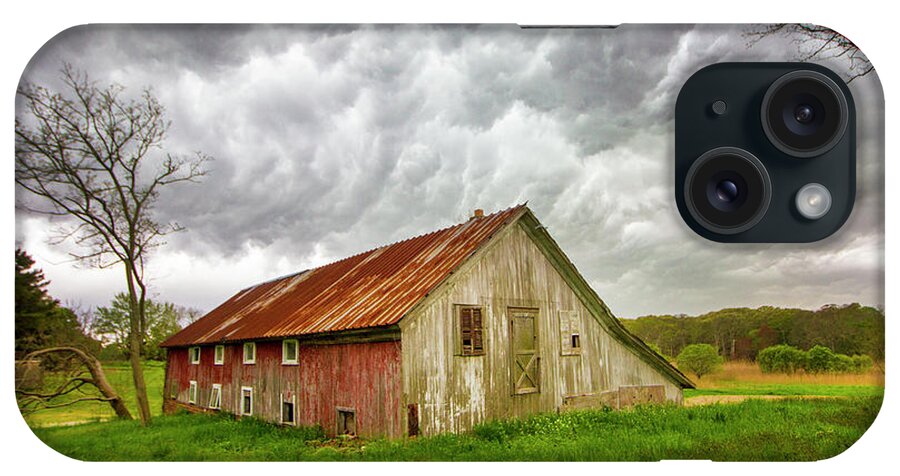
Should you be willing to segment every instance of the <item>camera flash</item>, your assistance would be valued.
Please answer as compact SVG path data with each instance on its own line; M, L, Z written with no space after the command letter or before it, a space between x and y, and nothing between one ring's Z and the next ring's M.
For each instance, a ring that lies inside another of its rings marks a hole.
M831 207L832 199L830 192L825 186L817 183L810 183L800 188L795 197L795 205L799 213L804 217L811 220L816 220L827 214Z

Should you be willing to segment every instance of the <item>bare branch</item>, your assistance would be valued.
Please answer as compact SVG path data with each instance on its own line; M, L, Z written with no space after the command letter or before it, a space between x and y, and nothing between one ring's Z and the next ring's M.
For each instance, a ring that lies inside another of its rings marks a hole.
M803 62L815 60L822 60L846 58L848 62L847 70L845 74L848 83L858 78L871 73L874 69L869 60L865 57L854 43L839 33L828 28L809 24L767 24L751 26L744 33L744 37L748 39L746 47L750 48L766 38L776 36L787 38L798 47L797 60Z

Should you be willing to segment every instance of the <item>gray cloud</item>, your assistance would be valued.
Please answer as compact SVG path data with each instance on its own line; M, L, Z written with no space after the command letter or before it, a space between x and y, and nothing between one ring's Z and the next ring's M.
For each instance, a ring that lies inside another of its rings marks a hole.
M61 60L71 62L102 82L117 81L133 92L150 84L173 120L168 149L186 153L199 149L217 158L202 185L168 189L160 199L159 218L180 221L190 231L171 237L154 258L155 288L163 298L209 309L238 288L272 276L315 265L464 220L473 208L500 209L526 200L583 273L617 314L624 316L661 312L695 312L727 306L773 304L812 307L831 302L882 303L883 245L883 153L872 113L860 114L860 193L852 219L839 234L815 245L717 245L695 237L681 221L671 199L672 112L678 88L689 75L706 64L731 60L790 60L794 46L776 37L749 49L736 27L634 26L611 30L522 30L509 26L464 27L174 26L86 26L64 32L38 52L22 79L54 86ZM44 245L43 222L19 214L16 240L37 251L57 294L99 305L111 296L110 280L60 263L61 250ZM873 76L852 82L859 109L871 111L881 99Z

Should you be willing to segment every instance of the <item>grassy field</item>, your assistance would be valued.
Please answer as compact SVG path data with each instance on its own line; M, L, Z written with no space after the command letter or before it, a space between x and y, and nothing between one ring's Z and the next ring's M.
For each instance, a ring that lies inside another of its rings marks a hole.
M35 435L64 455L83 460L221 460L270 460L413 461L590 460L617 461L675 459L747 460L820 460L839 454L855 442L870 425L880 408L881 399L875 396L817 400L785 399L770 401L750 400L737 404L691 407L649 406L627 411L588 411L538 415L519 420L489 423L478 426L472 434L396 440L325 439L317 428L288 429L250 420L236 421L229 417L185 414L156 418L151 428L142 428L134 421L117 421L65 427L35 429Z
M44 410L24 416L26 421L31 427L103 420L115 418L115 414L108 403L96 401L86 401L63 407ZM135 399L130 366L127 362L106 362L103 366L108 380L115 390L121 393L132 415L137 415ZM148 391L148 397L151 413L155 415L161 415L164 379L164 362L147 361L144 365L144 373ZM48 373L45 377L45 388L49 389L63 381L61 376ZM85 393L92 395L98 393L92 386ZM73 399L82 396L73 393L63 398ZM53 402L58 403L67 400L59 399Z
M248 419L238 421L226 416L191 415L157 416L150 428L141 428L137 422L119 420L64 426L49 426L113 416L107 405L93 403L35 413L27 419L38 438L63 454L82 460L373 460L403 461L432 460L644 460L675 459L748 460L820 460L840 453L860 437L878 414L883 393L883 372L860 375L767 375L747 363L728 363L719 371L698 381L698 389L685 391L686 402L701 402L699 406L654 406L619 412L591 411L537 415L525 419L482 424L471 434L397 440L326 439L318 428L285 428ZM164 367L151 363L145 368L153 414L160 414ZM133 409L130 370L125 364L107 364L108 377ZM729 404L705 404L716 397L769 396L767 400L751 399Z

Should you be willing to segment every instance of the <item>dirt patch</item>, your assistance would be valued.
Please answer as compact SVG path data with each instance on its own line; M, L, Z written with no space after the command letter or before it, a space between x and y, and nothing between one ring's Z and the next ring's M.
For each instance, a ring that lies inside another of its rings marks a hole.
M50 422L32 426L38 428L42 428L63 427L79 425L83 424L110 421L113 419L111 418L93 418L95 419L78 420L74 421L56 422Z
M829 398L842 398L833 396L817 396L813 395L801 396L762 395L761 395L704 395L685 399L684 406L695 406L719 403L739 403L748 399L754 399L775 400L789 398L816 399Z

